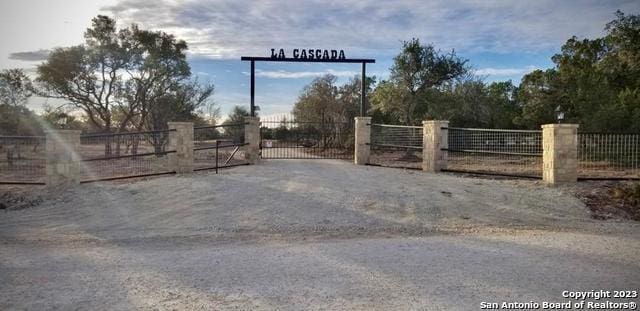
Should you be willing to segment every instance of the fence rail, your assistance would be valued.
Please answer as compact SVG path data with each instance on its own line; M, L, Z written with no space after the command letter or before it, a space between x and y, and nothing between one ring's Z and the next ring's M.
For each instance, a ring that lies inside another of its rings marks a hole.
M443 148L447 153L447 171L464 172L483 174L541 178L542 174L542 131L464 128L447 127L442 129L448 131L448 148Z
M419 126L393 125L387 124L370 124L371 128L371 143L370 141L371 152L369 164L382 166L415 169L420 169L422 164L423 134L423 127Z
M588 179L640 179L640 133L578 133L578 174L579 178Z
M109 180L169 174L174 173L170 168L168 155L177 151L168 149L170 130L155 131L96 134L81 135L78 153L80 158L81 182L88 182L104 180Z
M0 184L34 184L39 185L45 183L46 175L46 138L43 136L0 136Z

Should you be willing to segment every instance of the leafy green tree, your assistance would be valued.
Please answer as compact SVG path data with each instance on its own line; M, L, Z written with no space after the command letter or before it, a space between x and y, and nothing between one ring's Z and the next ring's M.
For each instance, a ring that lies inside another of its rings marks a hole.
M555 68L544 71L535 71L523 77L518 96L523 115L515 119L517 123L532 128L537 128L540 124L556 122L554 110L559 107L565 114L565 122L579 123L582 130L605 131L621 131L640 130L640 102L638 95L640 88L640 17L636 15L626 15L618 11L615 19L606 26L607 35L603 38L587 39L570 38L561 48L561 52L553 56Z
M29 97L33 96L32 89L33 89L31 81L22 69L6 69L1 71L0 72L0 104L5 104L15 106L21 106L25 105Z
M13 135L23 134L26 132L21 130L21 121L26 118L27 120L33 118L32 114L25 106L28 100L33 94L32 89L33 89L31 81L22 69L5 69L0 72L0 106L5 106L0 109L3 112L0 115L0 129L4 134ZM34 129L27 131L33 133Z
M135 25L117 31L115 19L100 15L92 20L92 27L85 32L85 41L83 45L55 49L44 63L38 67L38 82L40 95L48 97L64 99L85 113L92 126L103 132L119 132L129 129L142 129L155 104L161 102L160 98L190 76L190 69L186 59L187 44L166 33L141 30ZM106 143L104 152L111 155L111 147ZM114 115L120 116L116 121Z
M206 85L200 84L196 79L187 83L177 85L162 96L154 98L154 103L150 105L147 114L147 118L142 120L144 130L162 130L167 129L167 122L174 121L188 121L193 122L199 120L198 109L206 106L211 110L214 124L215 122L215 115L219 113L211 99L215 87L211 84Z
M494 128L511 129L518 126L513 122L517 116L521 114L520 106L518 106L517 96L518 88L510 80L503 82L493 82L486 87L489 102L488 105L488 115L487 126Z
M389 80L381 82L373 96L372 103L376 109L395 115L401 122L407 125L414 125L417 121L416 108L421 105L426 106L430 105L425 96L431 88L435 88L464 75L468 70L465 65L467 61L458 57L454 51L447 53L442 53L430 45L422 45L419 40L414 38L410 41L405 41L401 52L394 59Z
M524 76L519 87L518 94L521 110L521 114L515 118L514 122L522 127L532 129L539 129L540 125L548 123L556 123L556 118L555 111L559 104L558 99L560 97L557 76L557 71L553 69L549 69L545 71L536 70Z

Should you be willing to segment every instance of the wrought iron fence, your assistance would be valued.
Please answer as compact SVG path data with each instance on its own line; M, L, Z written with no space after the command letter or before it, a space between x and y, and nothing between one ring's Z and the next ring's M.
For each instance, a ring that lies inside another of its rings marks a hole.
M317 116L302 117L286 116L270 117L261 119L261 157L267 159L353 159L354 135L354 123L348 120L334 120Z
M226 124L210 126L194 127L194 170L208 170L213 169L217 171L220 168L230 167L248 164L243 147L247 145L244 140L245 135L244 131L246 123L236 123L232 124Z
M169 135L172 130L97 134L82 135L80 139L80 146L78 152L81 159L81 182L87 182L159 175L176 173L169 166L169 154L177 151L168 149Z
M419 126L410 126L379 124L371 124L371 152L369 160L369 164L383 166L416 169L420 169L422 161L423 133L423 127Z
M44 184L46 177L46 140L44 136L0 136L0 184Z
M588 179L636 179L640 178L640 133L578 133L578 172L579 178Z
M442 149L447 151L447 171L464 172L484 174L540 178L542 174L542 131L490 129L458 128L444 128L448 133L448 148Z

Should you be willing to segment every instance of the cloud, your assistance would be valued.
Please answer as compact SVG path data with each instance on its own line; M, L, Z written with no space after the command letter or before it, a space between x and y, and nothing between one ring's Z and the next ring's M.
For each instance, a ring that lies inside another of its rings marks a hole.
M36 51L16 52L12 53L9 55L9 59L15 60L26 61L42 61L46 60L51 50L41 49Z
M379 2L375 0L305 1L175 0L120 0L114 5L102 9L117 17L121 24L138 23L147 28L167 31L189 42L191 53L202 56L217 58L237 58L242 55L254 56L267 55L270 48L338 48L347 51L347 57L387 56L397 53L402 41L417 37L426 43L434 43L438 48L470 52L536 52L556 49L572 35L591 37L602 35L604 25L614 18L613 14L618 8L630 14L638 11L636 0L616 0L612 1L584 0L557 1L553 0L527 1L477 1L469 0L455 1L443 0L425 1L403 0Z
M475 70L474 71L476 75L481 75L481 76L485 75L490 76L509 76L522 75L538 69L536 66L528 66L523 68L483 68Z
M254 73L258 77L263 77L275 79L298 79L320 77L329 74L333 75L337 77L352 77L360 73L353 71L345 71L331 70L331 69L323 71L306 71L294 72L282 70L274 71L264 71L259 69ZM250 75L247 71L242 73L246 75Z

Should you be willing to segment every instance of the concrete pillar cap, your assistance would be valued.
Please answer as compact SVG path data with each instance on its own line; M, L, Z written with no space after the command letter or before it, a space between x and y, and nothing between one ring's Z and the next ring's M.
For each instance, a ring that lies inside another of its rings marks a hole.
M541 128L579 128L579 124L543 124L545 125L541 125Z

